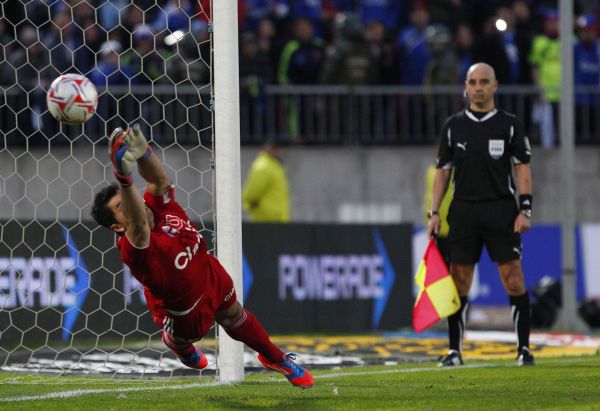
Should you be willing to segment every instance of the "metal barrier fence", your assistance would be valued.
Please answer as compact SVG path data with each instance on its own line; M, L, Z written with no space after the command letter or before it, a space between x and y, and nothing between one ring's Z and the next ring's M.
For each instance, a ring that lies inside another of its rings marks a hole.
M423 87L383 86L356 87L336 86L282 86L268 85L257 94L250 94L242 90L240 97L241 144L260 144L266 141L278 141L282 143L349 145L374 145L431 144L437 141L440 130L447 116L465 107L462 87L449 86ZM212 137L212 106L209 86L198 87L186 86L155 86L111 87L110 92L101 90L97 116L81 127L58 125L45 109L45 91L40 87L26 93L16 85L0 91L0 144L23 144L27 136L29 144L47 144L49 139L57 144L80 138L95 142L116 126L139 120L147 126L152 137L159 144L208 144ZM536 87L501 86L496 96L497 106L517 115L523 122L533 144L539 144L548 126L557 131L558 116L557 105L553 105L554 115L539 110L540 92ZM600 87L576 88L576 143L581 144L600 144Z
M452 86L421 87L389 86L347 87L343 86L266 86L261 96L241 95L242 143L259 143L265 140L278 140L283 142L313 144L353 144L358 145L381 144L430 144L436 142L445 119L450 115L464 108L466 104L462 87ZM528 86L504 86L499 88L496 97L497 106L517 115L525 125L527 134L534 144L553 144L542 134L550 127L558 138L558 104L541 104L539 88ZM576 88L576 141L581 144L600 143L600 87Z

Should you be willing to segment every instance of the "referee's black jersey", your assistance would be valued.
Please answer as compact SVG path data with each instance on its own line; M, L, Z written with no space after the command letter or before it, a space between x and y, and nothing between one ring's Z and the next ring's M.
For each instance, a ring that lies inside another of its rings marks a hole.
M515 186L512 176L512 163L529 163L531 155L531 149L528 139L524 134L524 128L521 122L512 114L500 109L495 109L479 118L467 109L448 118L443 128L437 160L437 168L455 168L454 175L454 198L469 201L491 200L515 196Z

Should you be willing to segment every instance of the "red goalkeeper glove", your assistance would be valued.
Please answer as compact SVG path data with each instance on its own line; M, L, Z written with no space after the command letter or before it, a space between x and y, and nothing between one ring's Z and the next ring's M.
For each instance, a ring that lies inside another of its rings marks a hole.
M114 176L122 187L128 187L132 185L133 181L131 174L133 167L136 163L136 159L133 154L128 151L128 147L124 142L125 136L131 130L122 131L124 130L118 126L112 133L109 138L109 152L114 171Z

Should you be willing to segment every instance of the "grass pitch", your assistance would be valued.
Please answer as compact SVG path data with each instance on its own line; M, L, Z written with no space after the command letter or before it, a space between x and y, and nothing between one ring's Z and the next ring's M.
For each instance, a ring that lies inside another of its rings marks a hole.
M231 385L220 385L211 379L182 379L170 381L152 380L112 380L75 377L25 377L13 374L0 374L0 410L223 410L227 409L364 410L395 409L460 410L566 409L573 410L600 410L600 355L581 357L540 358L536 367L517 367L514 361L502 361L470 362L467 366L450 369L440 369L433 363L381 367L366 367L313 372L317 384L312 389L304 390L292 387L282 376L273 373L249 375L243 383Z

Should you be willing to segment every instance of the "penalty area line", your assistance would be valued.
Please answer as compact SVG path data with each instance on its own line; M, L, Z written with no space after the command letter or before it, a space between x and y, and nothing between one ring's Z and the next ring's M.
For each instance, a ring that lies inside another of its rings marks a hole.
M105 389L84 389L61 391L35 395L5 397L0 399L0 403L5 403L48 400L55 399L65 399L97 394L118 394L147 391L170 390L179 390L205 388L232 384L232 382L212 382L208 383L194 383L178 385L154 386ZM420 372L441 371L457 371L461 369L476 368L489 368L503 366L499 364L475 364L465 365L458 367L431 367L383 370L373 371L361 371L339 372L327 374L315 375L315 379L324 379L383 374L412 373ZM277 382L288 382L284 379L278 379ZM264 381L264 383L271 383L272 381Z

